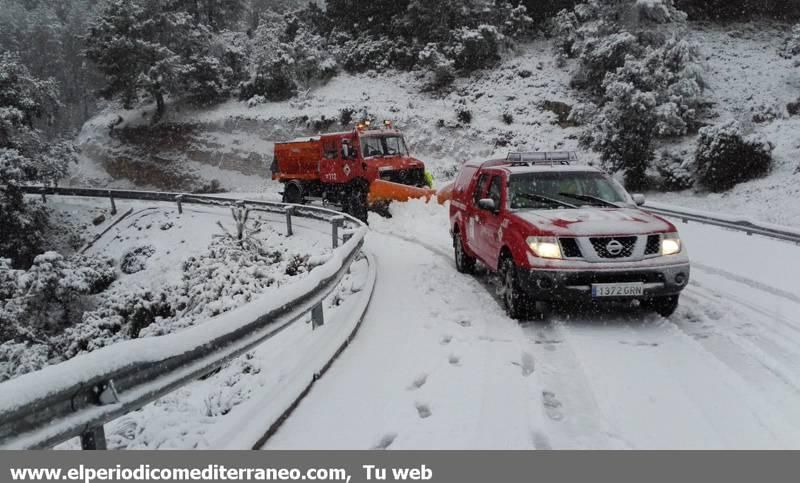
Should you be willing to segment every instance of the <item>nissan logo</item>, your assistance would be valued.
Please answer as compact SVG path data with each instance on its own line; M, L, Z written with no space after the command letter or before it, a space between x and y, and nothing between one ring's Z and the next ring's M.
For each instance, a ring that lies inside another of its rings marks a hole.
M607 252L611 255L616 256L623 252L623 247L622 243L615 239L609 242L606 246Z

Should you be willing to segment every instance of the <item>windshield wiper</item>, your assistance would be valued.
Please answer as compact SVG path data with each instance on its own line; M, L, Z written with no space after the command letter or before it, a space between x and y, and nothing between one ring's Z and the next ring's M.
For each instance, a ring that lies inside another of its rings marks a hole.
M575 205L542 195L529 193L522 193L517 196L519 196L535 201L550 203L551 205L555 205L562 206L569 208L578 208Z
M581 201L594 202L608 207L621 208L618 204L596 197L589 195L568 193L564 192L560 192L558 196L563 196L569 198L576 199Z

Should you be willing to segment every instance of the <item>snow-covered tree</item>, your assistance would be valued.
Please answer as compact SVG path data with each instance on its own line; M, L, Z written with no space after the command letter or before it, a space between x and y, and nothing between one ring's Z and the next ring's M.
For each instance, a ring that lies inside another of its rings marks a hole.
M74 148L67 142L46 142L34 124L35 119L51 117L59 105L58 91L54 81L36 79L20 61L17 55L6 53L0 54L0 227L0 258L10 258L15 266L27 266L40 250L43 242L41 230L46 226L47 217L43 208L36 203L25 201L17 185L32 182L52 182L64 176L69 162L74 159Z
M654 156L652 143L657 124L655 111L656 99L654 93L641 91L630 82L612 81L605 85L607 100L596 116L591 128L584 131L581 140L583 145L593 148L601 153L601 159L605 168L613 172L623 171L626 185L631 189L642 189L647 185L646 171Z

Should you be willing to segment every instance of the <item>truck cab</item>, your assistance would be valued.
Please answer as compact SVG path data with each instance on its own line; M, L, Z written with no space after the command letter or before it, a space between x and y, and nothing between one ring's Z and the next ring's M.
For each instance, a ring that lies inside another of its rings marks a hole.
M577 159L574 153L511 153L507 158L463 165L454 184L450 209L450 222L457 270L468 273L478 261L497 274L504 303L510 316L519 318L531 313L539 302L598 302L614 300L638 300L641 305L668 317L677 308L679 295L689 280L689 261L674 224L640 208L644 197L630 195L612 178L596 168L571 164Z

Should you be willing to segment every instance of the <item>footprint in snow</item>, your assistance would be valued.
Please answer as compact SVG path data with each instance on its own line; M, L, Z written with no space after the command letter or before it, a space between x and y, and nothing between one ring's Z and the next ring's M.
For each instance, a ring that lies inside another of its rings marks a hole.
M457 324L461 326L462 327L471 327L472 325L471 321L465 319L457 321Z
M535 450L552 450L552 447L547 436L542 433L538 431L533 431L531 437L532 435L532 440Z
M432 411L430 409L428 405L420 403L416 403L416 409L420 418L422 419L426 419L432 415Z
M443 345L448 345L452 340L452 336L448 334L441 337L440 344Z
M393 443L397 436L397 433L388 433L383 436L380 440L372 449L380 450L384 450L389 448Z
M456 366L460 365L460 357L454 354L451 354L448 359L449 363L452 365Z
M547 391L542 391L542 400L545 412L549 418L555 421L559 421L563 419L563 414L560 409L562 407L562 403L558 400L553 392Z
M520 365L522 372L522 376L526 377L533 373L535 368L535 359L531 354L527 352L523 352L521 356L521 361Z
M428 375L423 373L418 376L412 381L411 386L407 389L412 390L416 390L422 387L426 383Z

